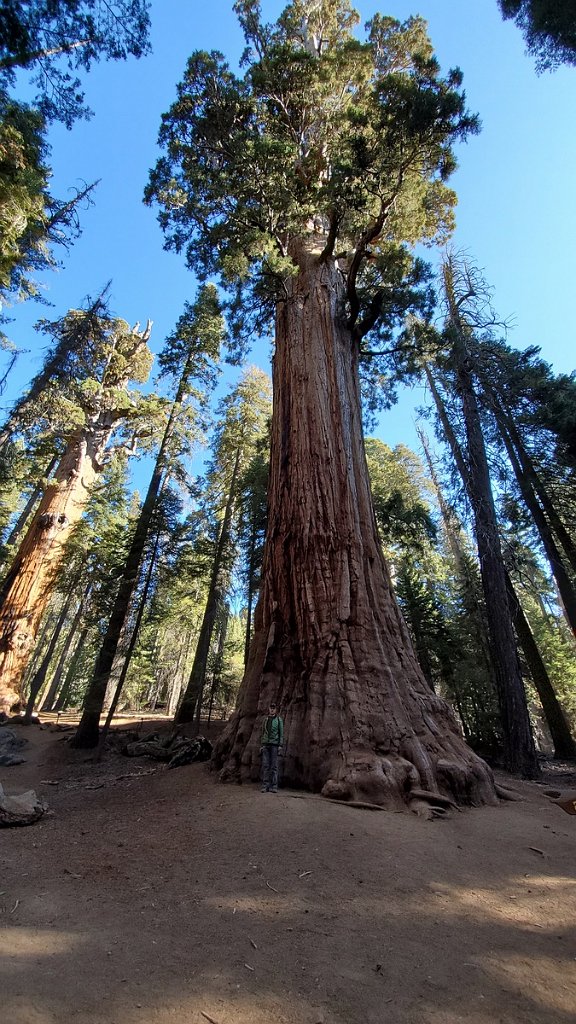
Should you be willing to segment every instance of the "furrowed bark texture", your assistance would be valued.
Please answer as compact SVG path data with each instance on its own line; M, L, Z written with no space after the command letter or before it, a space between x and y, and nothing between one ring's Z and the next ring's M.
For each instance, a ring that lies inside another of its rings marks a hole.
M504 753L508 770L522 774L525 778L538 778L540 774L513 629L512 616L506 585L506 574L500 544L488 464L481 427L478 405L457 310L453 302L452 324L456 332L454 351L456 358L457 379L467 439L468 462L464 457L429 368L425 369L446 438L472 505L490 645L490 657L499 704L504 743Z
M576 757L576 747L560 702L557 697L541 654L509 574L506 571L506 585L515 627L530 674L539 698L554 747L554 756L559 759Z
M62 560L66 541L74 525L81 517L97 472L96 467L101 445L79 431L71 440L61 460L53 483L48 486L6 578L0 596L0 710L7 711L21 699L20 685L24 670L31 654L41 619Z
M464 804L495 803L490 769L466 747L447 703L432 693L418 665L406 627L395 602L377 534L363 446L356 350L344 320L342 277L333 262L321 262L314 253L296 253L300 271L287 285L288 294L277 315L269 515L261 594L255 615L255 631L237 708L215 751L215 762L223 779L258 778L261 724L271 698L277 698L285 721L284 782L344 800L362 800L390 807L402 807L415 789L441 793Z
M468 460L466 484L474 513L475 533L479 556L494 670L498 692L503 729L506 768L527 778L538 778L540 773L529 716L506 586L505 571L485 447L481 427L479 411L469 364L461 334L455 346L457 357L457 384L461 402L467 440Z

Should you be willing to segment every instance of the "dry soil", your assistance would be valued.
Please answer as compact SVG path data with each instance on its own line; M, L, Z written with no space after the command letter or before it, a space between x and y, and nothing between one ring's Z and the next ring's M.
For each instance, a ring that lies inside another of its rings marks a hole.
M148 761L109 755L101 765L68 747L65 732L30 727L26 764L0 770L0 782L12 793L32 786L48 800L52 812L32 827L1 830L0 930L0 1018L7 1024L254 1024L572 1024L576 1021L576 820L549 802L541 785L513 782L523 801L454 814L449 820L428 822L411 815L352 809L301 793L261 794L257 786L222 786L203 764L171 770Z

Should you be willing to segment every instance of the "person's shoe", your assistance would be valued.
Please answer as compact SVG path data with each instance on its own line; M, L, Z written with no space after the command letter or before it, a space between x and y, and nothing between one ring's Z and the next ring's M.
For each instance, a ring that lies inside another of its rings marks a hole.
M261 792L267 792L268 790L266 786L261 786Z
M278 793L278 789L277 788L273 788L269 791L273 793Z

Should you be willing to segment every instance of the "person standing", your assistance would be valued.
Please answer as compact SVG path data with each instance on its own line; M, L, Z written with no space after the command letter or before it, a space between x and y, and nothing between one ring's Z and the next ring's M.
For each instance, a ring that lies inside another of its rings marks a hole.
M282 717L277 713L277 706L275 702L270 702L269 711L263 725L261 740L261 792L278 793L278 753L283 741L284 726Z

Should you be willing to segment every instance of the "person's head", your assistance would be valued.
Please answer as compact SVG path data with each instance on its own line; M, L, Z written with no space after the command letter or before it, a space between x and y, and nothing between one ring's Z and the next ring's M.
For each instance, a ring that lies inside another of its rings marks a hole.
M271 701L269 705L269 712L270 716L275 716L277 713L277 705L275 701Z

